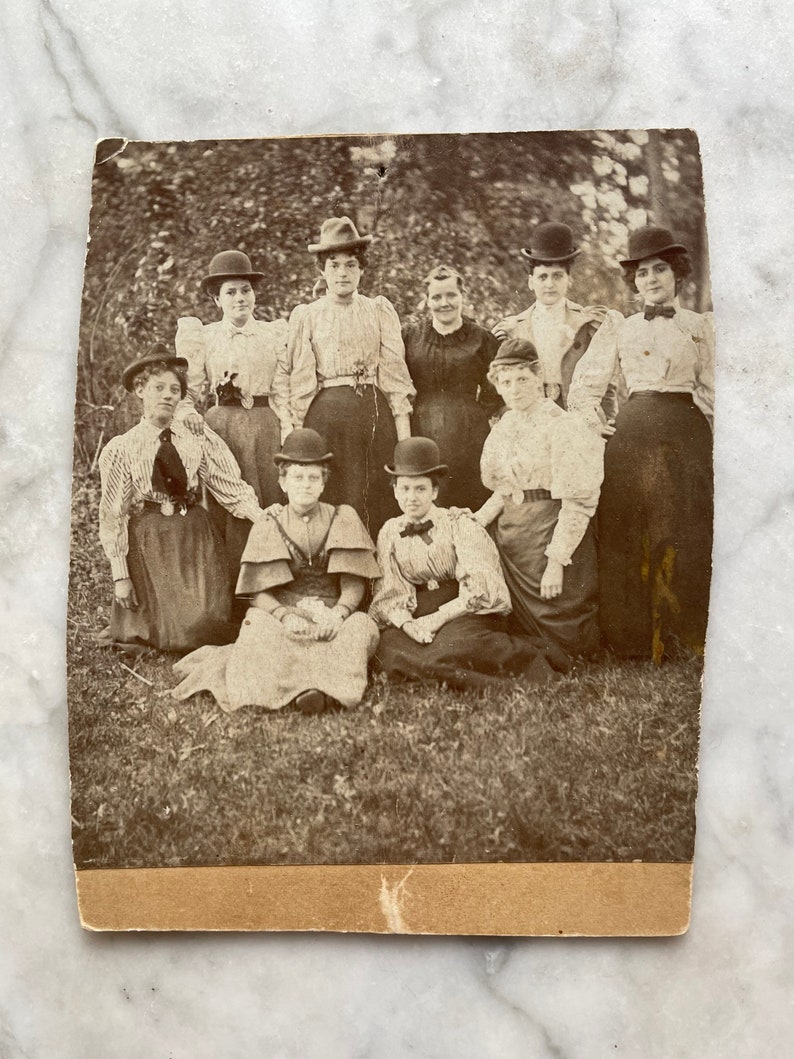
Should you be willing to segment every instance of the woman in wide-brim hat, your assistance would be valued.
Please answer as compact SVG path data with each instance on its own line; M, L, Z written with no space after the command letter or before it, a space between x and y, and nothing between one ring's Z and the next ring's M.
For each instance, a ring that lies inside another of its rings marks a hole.
M605 318L606 307L598 305L583 306L568 297L572 279L572 267L582 251L575 243L573 230L566 224L556 221L549 221L538 225L531 234L529 246L521 249L520 254L528 273L527 285L534 298L533 303L523 311L503 319L494 326L493 333L500 341L513 338L531 342L537 350L539 359L538 372L544 387L544 395L566 409L570 385L576 366ZM616 386L610 381L602 401L603 422L613 421L617 412Z
M412 433L433 438L439 445L449 464L449 473L439 484L439 501L442 506L477 508L488 498L479 477L479 462L483 444L490 428L490 420L500 409L502 403L487 380L488 368L500 344L495 336L463 313L466 292L462 275L449 265L436 265L423 280L427 313L424 319L410 322L403 329L407 365L417 391L411 422Z
M441 681L456 687L485 688L509 676L519 675L535 682L544 682L554 675L548 657L559 659L559 652L545 650L537 640L508 634L506 617L510 611L510 599L496 548L485 529L467 514L450 511L435 504L440 483L449 471L433 439L416 437L397 443L391 465L386 466L402 516L387 521L378 536L378 560L382 572L369 613L382 629L375 662L388 679Z
M411 401L415 391L407 368L399 320L391 303L384 296L368 297L357 292L372 236L361 236L350 218L330 218L322 224L319 241L308 246L327 285L325 293L311 304L299 306L291 315L289 341L291 415L296 426L304 425L320 431L336 454L337 470L328 487L328 501L353 506L373 535L395 510L393 498L382 478L382 467L392 453L395 441L410 434Z
M204 420L227 442L240 467L244 479L252 486L263 508L279 500L278 480L272 457L291 428L288 405L289 382L286 367L287 323L283 320L267 322L253 318L257 291L264 277L263 273L253 269L249 256L238 250L227 250L214 255L200 286L221 313L221 319L204 325L196 316L179 319L175 343L177 353L185 357L189 363L187 392L177 414L194 433L202 432ZM234 590L247 532L235 519L230 519L214 504L210 510L225 539L229 562L228 572L230 595ZM204 419L198 410L204 408Z
M612 310L575 372L568 403L597 427L594 411L609 378L619 366L630 392L606 449L604 483L599 507L600 603L602 630L609 647L622 656L652 657L657 662L679 647L701 654L705 643L710 582L713 508L712 433L714 373L714 336L712 315L695 313L680 306L679 290L691 267L687 249L668 229L650 225L631 234L628 255L621 263L627 285L643 299L643 310L627 318Z
M323 437L307 427L290 433L275 461L287 505L273 505L251 533L243 556L237 591L250 602L236 642L225 648L204 648L183 659L174 669L181 680L173 695L181 700L201 690L209 690L227 713L250 704L273 710L290 705L308 714L330 708L355 706L366 689L368 663L377 642L377 627L359 608L369 579L380 576L373 544L355 511L347 505L336 507L319 501L336 460Z
M579 418L545 395L538 354L531 342L511 338L504 343L491 364L489 377L508 408L485 441L481 462L482 481L493 495L474 517L492 529L512 601L514 626L562 650L569 659L592 657L599 649L597 561L592 518L597 506L603 471L604 441Z
M124 434L111 439L101 453L99 462L102 490L99 514L100 540L108 558L114 580L114 599L109 634L111 642L182 652L206 643L224 643L233 637L223 544L204 508L196 503L202 484L229 515L248 528L261 514L254 491L240 476L239 468L227 446L210 427L196 435L173 416L185 394L187 361L170 353L163 344L158 344L123 371L122 382L126 390L141 399L143 414L140 422Z

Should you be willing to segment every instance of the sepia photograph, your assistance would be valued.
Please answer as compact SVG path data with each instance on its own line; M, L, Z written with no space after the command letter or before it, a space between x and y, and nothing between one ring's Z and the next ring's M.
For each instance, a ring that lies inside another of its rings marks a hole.
M67 651L73 848L76 870L322 865L687 864L693 860L699 720L712 554L714 346L704 197L697 136L685 129L415 135L393 134L183 142L100 141L97 145L78 352Z

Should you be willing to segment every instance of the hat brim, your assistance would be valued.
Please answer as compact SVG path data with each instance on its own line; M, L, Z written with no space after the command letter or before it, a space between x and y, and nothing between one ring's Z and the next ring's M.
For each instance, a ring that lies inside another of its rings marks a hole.
M327 244L320 243L314 244L308 244L307 248L309 253L314 254L318 254L322 252L340 252L370 245L374 239L370 234L356 239L353 239L339 243Z
M283 463L293 463L310 465L313 464L322 464L334 461L334 454L329 452L322 456L304 457L292 455L277 454L273 456L273 461L277 466Z
M205 277L201 282L201 289L206 292L210 284L222 283L231 279L244 279L253 282L259 282L264 279L264 274L260 272L243 273L237 272L230 273L212 274Z
M433 474L448 474L448 465L444 464L440 464L429 468L420 470L405 468L384 466L385 471L392 477L424 477Z
M545 255L532 252L530 248L521 248L520 253L526 259L542 264L565 263L572 260L583 252L579 249L573 250L570 254L561 256L557 255L552 257Z
M685 245L678 243L674 243L658 248L637 258L629 258L618 261L621 267L630 267L636 265L640 262L658 256L663 253L673 251L682 251L688 253L688 249Z
M173 355L163 356L156 355L143 358L126 367L122 373L121 379L124 389L129 392L133 392L135 379L140 372L150 365L158 363L165 363L171 368L187 370L189 365L185 358Z

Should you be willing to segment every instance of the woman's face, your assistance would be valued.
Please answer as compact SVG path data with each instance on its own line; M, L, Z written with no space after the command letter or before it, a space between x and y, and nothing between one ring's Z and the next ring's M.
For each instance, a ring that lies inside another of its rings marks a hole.
M528 278L528 287L535 295L538 302L547 307L552 307L566 298L570 284L570 275L563 265L552 263L536 266Z
M396 500L401 510L410 520L418 522L424 519L438 494L438 488L429 477L418 477L400 476L395 479L393 488Z
M324 470L321 464L310 464L302 465L294 464L287 467L285 472L280 476L280 487L286 495L290 506L303 514L315 507L323 493L325 481Z
M427 298L428 306L434 320L445 327L450 327L461 323L463 298L457 281L453 276L446 279L430 280L427 289Z
M357 289L360 281L362 270L355 255L345 252L340 252L329 255L322 269L322 274L326 281L329 293L335 298L342 301L349 300Z
M494 383L495 387L508 409L526 412L534 409L543 396L542 383L538 377L529 366L520 365L501 367Z
M214 299L224 318L237 327L241 327L248 321L252 314L256 303L255 291L250 281L242 277L225 280L221 285L219 293Z
M173 417L177 405L181 399L182 393L179 379L173 371L167 371L159 374L150 376L146 381L139 379L135 380L134 389L137 396L141 399L143 406L143 417L156 426L164 427L169 425Z
M665 305L672 303L676 294L676 278L671 266L665 261L657 256L639 261L635 276L635 283L638 292L646 304Z

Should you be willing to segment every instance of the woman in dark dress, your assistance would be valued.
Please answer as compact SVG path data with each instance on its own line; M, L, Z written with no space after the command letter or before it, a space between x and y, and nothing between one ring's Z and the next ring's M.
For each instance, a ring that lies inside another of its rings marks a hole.
M713 507L712 432L714 369L714 336L711 316L681 308L677 294L691 267L687 250L667 229L650 226L631 234L628 258L621 262L627 284L643 298L644 310L625 319L612 310L577 367L569 394L569 407L581 413L598 431L597 405L617 365L622 371L630 394L606 446L604 480L599 508L599 585L601 628L608 645L620 656L650 657L657 663L679 645L700 655L705 643L710 581Z
M487 379L488 368L500 343L490 332L462 314L465 289L461 275L449 266L438 265L424 279L429 316L420 322L406 325L403 329L407 365L417 390L412 421L412 434L432 438L446 455L450 474L439 482L439 504L445 506L478 508L489 495L480 482L479 464L482 448L489 431L489 420L502 404Z

